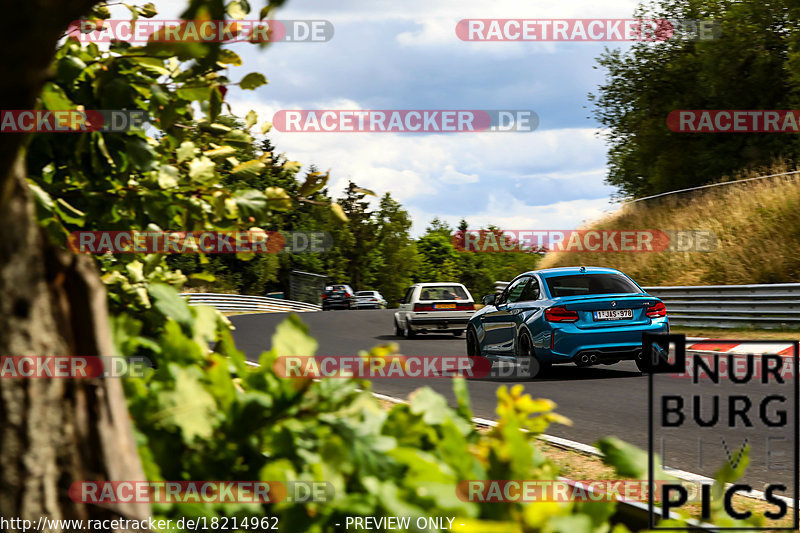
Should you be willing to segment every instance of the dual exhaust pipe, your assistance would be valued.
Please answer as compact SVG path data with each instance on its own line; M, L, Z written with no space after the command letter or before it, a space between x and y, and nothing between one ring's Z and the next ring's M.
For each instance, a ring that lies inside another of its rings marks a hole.
M599 364L600 362L599 358L597 353L584 353L577 359L576 363L580 366L589 366ZM641 360L643 356L642 350L638 350L635 355L636 359Z

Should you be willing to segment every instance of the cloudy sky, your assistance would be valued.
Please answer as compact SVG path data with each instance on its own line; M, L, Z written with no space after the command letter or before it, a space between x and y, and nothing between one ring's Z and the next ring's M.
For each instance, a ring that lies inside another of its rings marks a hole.
M275 14L277 19L325 19L333 23L336 35L327 43L275 43L264 49L241 43L231 47L243 57L244 65L230 70L233 81L254 70L263 73L271 83L254 91L231 90L226 98L239 116L255 109L261 122L282 109L530 109L539 114L539 127L535 132L477 133L325 133L269 132L270 140L291 159L332 171L331 190L337 197L350 179L380 195L389 190L410 212L418 235L435 215L455 225L462 216L474 227L495 224L508 229L571 229L614 208L609 199L614 189L604 184L606 148L591 117L588 96L603 81L604 71L595 68L595 59L606 46L619 47L625 43L553 42L464 42L455 35L457 21L467 18L631 18L636 7L636 0L552 0L527 3L518 1L430 0L291 0ZM162 18L180 2L158 2Z

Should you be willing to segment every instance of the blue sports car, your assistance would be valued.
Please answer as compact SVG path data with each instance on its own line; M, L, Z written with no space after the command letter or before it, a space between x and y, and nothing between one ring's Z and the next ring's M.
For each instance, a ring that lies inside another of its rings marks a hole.
M466 338L468 355L481 355L493 359L511 359L517 361L524 377L534 377L554 364L574 363L580 366L617 363L622 360L633 360L642 371L642 333L669 333L669 328L665 305L657 298L648 294L628 276L618 270L594 267L566 267L526 272L516 277L501 294L483 296L484 307L475 313L469 321Z

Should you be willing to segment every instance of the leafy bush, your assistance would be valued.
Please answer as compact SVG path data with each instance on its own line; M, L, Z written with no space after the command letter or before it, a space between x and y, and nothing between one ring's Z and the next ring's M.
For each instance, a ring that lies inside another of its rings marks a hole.
M272 367L278 356L313 354L317 345L297 316L290 316L275 332L272 350L261 355L259 367L248 367L243 354L234 348L227 320L209 308L189 308L169 286L154 284L148 289L156 308L168 311L153 338L140 337L142 322L129 316L116 324L120 348L131 350L143 345L152 346L156 367L146 377L126 379L126 391L148 480L203 480L326 481L333 485L333 498L328 502L253 504L156 504L155 511L163 517L222 516L277 516L294 531L329 531L349 515L425 517L458 516L466 531L520 531L538 529L557 531L605 530L615 503L480 503L464 501L458 497L457 484L463 480L500 479L553 480L559 472L533 441L552 422L567 421L553 412L554 403L523 395L521 385L498 390L498 427L483 435L473 427L465 381L453 381L458 404L453 410L442 396L425 387L412 393L409 403L396 405L387 412L369 392L369 382L352 379L313 380L280 378ZM363 356L380 357L393 353L393 346L379 346ZM208 342L216 342L215 350L208 348Z

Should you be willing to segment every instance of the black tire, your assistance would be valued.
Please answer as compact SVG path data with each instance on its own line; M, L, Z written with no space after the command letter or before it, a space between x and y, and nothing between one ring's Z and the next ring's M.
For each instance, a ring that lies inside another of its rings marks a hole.
M403 331L399 326L396 319L394 320L395 332L395 336L398 337L403 337Z
M407 322L406 325L404 329L403 330L403 334L405 338L410 339L415 337L416 333Z
M480 355L480 350L477 335L474 329L470 327L467 331L466 337L466 341L467 355L471 357L478 356Z
M522 379L533 379L541 376L551 369L551 363L542 363L536 357L532 342L527 334L523 333L519 338L517 348L517 365L519 370L519 374Z
M644 363L643 359L638 358L634 360L636 361L635 362L638 370L644 374L645 372Z

